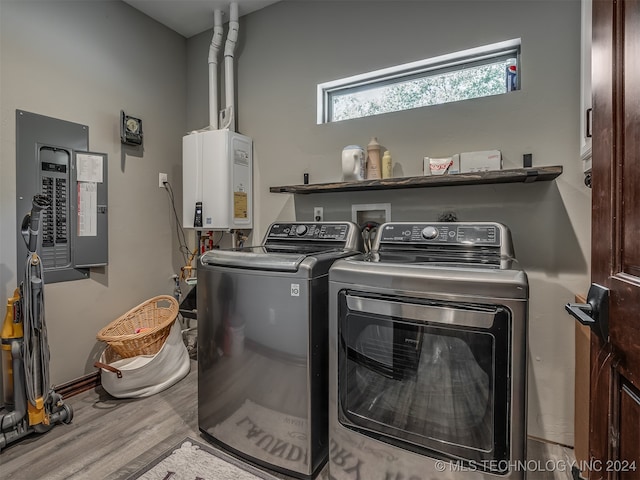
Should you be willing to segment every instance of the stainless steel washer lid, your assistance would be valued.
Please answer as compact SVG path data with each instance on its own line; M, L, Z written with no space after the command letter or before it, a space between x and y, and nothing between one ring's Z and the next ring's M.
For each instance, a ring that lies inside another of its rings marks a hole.
M358 226L351 222L315 222L311 223L295 222L289 223L278 222L272 224L266 234L262 245L233 249L212 250L202 255L199 263L204 267L221 266L226 267L281 272L298 272L304 262L306 269L313 269L316 274L326 274L331 263L337 259L352 255L361 250L362 244Z
M306 259L308 255L296 253L274 253L266 252L263 247L248 247L237 250L213 250L203 254L200 261L202 265L214 266L214 265L239 268L245 268L274 271L294 272L298 270L300 263Z

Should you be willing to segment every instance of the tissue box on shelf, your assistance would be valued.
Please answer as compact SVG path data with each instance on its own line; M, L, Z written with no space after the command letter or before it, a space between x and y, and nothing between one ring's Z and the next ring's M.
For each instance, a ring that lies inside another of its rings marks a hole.
M460 172L470 172L487 171L500 170L502 167L502 163L501 152L498 150L490 150L486 151L464 152L460 154Z
M460 173L460 154L456 154L450 157L442 157L438 158L430 157L424 157L423 164L423 175L430 175L453 174Z

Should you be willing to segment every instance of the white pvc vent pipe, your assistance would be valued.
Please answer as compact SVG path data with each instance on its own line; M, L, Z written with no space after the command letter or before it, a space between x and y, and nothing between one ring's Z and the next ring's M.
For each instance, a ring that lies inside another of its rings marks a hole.
M230 131L235 131L235 93L234 70L234 53L237 41L239 27L238 6L236 2L230 3L230 18L224 53L225 69L225 110L223 116L223 128L229 128Z
M222 11L217 8L214 12L214 26L213 35L210 46L208 58L209 74L209 125L210 129L218 129L218 114L219 110L218 103L218 55L222 47L223 30L222 17Z

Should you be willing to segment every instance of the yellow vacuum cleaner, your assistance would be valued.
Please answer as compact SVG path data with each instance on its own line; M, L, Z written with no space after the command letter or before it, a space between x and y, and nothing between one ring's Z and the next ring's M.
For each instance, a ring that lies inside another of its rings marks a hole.
M34 432L44 433L58 423L70 423L74 412L50 386L48 369L50 356L45 323L43 269L41 260L37 252L40 217L40 212L50 206L50 199L43 195L36 195L33 199L31 212L26 215L22 223L22 235L28 248L28 255L25 267L25 279L8 300L6 313L0 336L1 343L4 410L0 414L0 451L10 443L18 440Z

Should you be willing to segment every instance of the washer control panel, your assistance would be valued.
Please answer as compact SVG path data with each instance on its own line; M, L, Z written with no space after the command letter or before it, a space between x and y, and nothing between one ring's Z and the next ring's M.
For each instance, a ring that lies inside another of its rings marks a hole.
M484 222L468 223L438 222L440 223L386 223L381 228L379 242L384 243L422 244L449 245L463 245L467 246L478 245L500 247L502 240L502 228L500 224Z
M346 241L349 235L351 225L346 223L276 223L272 224L266 238L267 239L308 240L317 240Z

